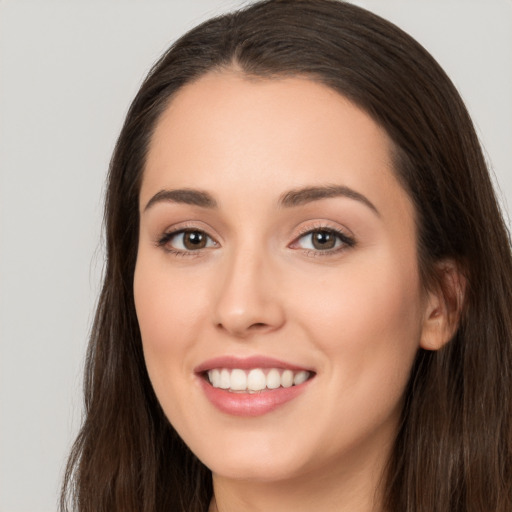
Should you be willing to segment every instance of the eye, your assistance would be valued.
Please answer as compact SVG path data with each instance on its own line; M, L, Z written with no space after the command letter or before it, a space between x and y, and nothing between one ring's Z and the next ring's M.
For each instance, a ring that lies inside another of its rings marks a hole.
M200 250L205 248L214 247L217 245L215 241L203 231L199 230L187 229L169 233L166 233L158 243L159 246L163 246L170 251L180 253Z
M343 233L333 229L321 228L317 229L311 230L301 236L294 242L293 246L308 250L317 251L334 251L347 247L351 247L355 245L355 241Z

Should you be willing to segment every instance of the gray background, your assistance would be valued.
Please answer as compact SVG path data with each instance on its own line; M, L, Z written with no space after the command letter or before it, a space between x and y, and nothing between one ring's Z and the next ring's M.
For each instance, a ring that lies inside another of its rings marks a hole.
M37 1L13 0L0 2L0 448L0 512L49 512L56 509L57 496L66 455L79 426L81 411L81 370L103 262L101 244L101 206L105 174L110 155L127 107L152 62L180 34L211 15L241 4L238 0L124 1ZM512 0L366 0L359 3L397 23L426 46L446 69L467 102L506 201L512 205Z

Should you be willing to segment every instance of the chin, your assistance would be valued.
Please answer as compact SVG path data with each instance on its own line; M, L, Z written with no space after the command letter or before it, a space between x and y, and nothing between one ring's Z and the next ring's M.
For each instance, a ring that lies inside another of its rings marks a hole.
M227 479L248 481L265 483L272 482L278 482L293 479L301 474L300 468L297 467L297 463L279 456L275 456L269 459L262 457L257 459L253 458L243 458L231 457L227 460L212 460L210 464L206 464L214 475Z
M223 478L258 482L277 482L296 478L302 474L314 470L314 451L306 439L301 439L301 435L290 436L288 432L276 432L274 424L271 431L255 431L249 432L242 429L238 432L233 430L227 435L218 435L211 431L207 442L187 443L195 454L215 475Z

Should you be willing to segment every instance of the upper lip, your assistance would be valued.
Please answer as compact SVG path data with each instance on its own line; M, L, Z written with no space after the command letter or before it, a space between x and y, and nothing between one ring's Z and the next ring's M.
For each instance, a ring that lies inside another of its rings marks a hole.
M289 369L295 371L314 371L309 368L297 365L284 361L270 357L264 356L236 357L237 356L220 356L205 361L198 365L194 370L197 373L202 373L212 369L220 368L233 369L273 368Z

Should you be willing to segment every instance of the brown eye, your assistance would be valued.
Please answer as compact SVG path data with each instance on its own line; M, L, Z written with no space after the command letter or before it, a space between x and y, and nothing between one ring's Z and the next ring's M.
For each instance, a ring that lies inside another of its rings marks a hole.
M208 237L205 233L198 231L187 231L183 233L183 245L186 249L190 250L194 250L201 249L206 247Z
M336 252L337 249L342 249L346 247L353 247L355 244L355 240L341 232L333 229L314 229L299 237L293 246L312 251L325 252Z
M159 240L158 245L165 248L171 252L184 253L200 250L206 248L214 247L218 244L207 234L200 230L193 230L189 229L166 234Z
M323 231L315 231L311 233L311 239L312 245L315 249L320 250L325 250L332 249L335 247L337 239L334 233L329 231L321 230Z

